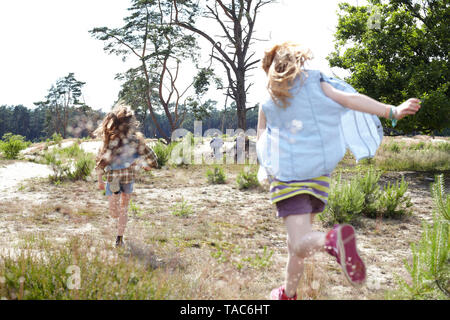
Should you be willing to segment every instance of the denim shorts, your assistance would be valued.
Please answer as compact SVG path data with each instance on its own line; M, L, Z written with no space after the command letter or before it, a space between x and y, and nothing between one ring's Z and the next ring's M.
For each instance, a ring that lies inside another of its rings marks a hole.
M321 200L309 194L299 194L276 203L278 215L278 217L286 217L290 215L306 214L310 213L314 214L317 213L321 213L325 208L326 204Z
M134 182L130 182L132 183L124 184L120 183L120 189L119 191L114 193L115 194L121 194L122 192L126 194L130 194L133 192L133 188ZM110 196L113 194L111 190L110 189L110 184L109 181L106 185L105 190L106 191L105 194L106 196Z

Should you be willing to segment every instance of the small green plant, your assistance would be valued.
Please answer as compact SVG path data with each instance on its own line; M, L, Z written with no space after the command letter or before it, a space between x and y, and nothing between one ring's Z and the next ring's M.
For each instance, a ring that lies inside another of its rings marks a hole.
M24 137L20 135L14 135L11 133L7 133L3 135L3 141L0 141L0 149L3 153L5 158L10 160L17 159L18 156L21 150L25 149L32 143L30 142L26 142Z
M405 260L404 264L410 276L411 280L398 279L400 285L398 290L388 293L388 297L395 299L448 299L450 296L450 258L449 225L450 221L448 217L450 214L448 204L448 195L445 195L443 177L437 175L435 182L431 187L435 207L433 214L433 223L429 224L424 222L421 240L416 244L411 244L412 258L411 264ZM443 199L447 202L444 206Z
M173 210L171 212L172 215L180 217L186 217L190 216L193 212L192 206L187 203L183 198L182 201L176 204L169 209Z
M241 170L237 177L237 182L239 190L250 189L258 187L260 185L258 180L257 177L257 172L249 167L245 167L245 168Z
M220 263L224 263L228 261L228 259L225 253L222 249L221 247L217 248L216 251L212 252L211 253L211 257L212 257L218 261Z
M420 143L410 145L409 149L414 150L423 150L427 148L428 146L422 141L418 142Z
M397 218L409 213L407 209L412 206L411 200L409 196L405 194L408 188L408 184L403 177L399 184L398 180L392 184L390 182L384 187L382 196L380 198L380 209L384 218Z
M396 153L400 153L400 147L397 143L393 142L395 143L390 144L387 148L390 152Z
M134 203L132 200L130 200L129 207L130 212L136 217L142 217L143 213L143 212L140 207L135 204Z
M225 184L226 180L226 177L222 167L218 166L216 166L212 169L214 170L209 169L207 170L206 175L207 179L210 184Z
M57 144L60 148L61 146L61 145L63 138L61 134L54 132L56 133L53 133L51 140L54 144Z
M324 211L319 215L319 219L323 221L327 225L332 225L338 223L352 223L359 217L364 208L365 199L365 195L361 189L358 179L355 178L348 182L343 183L340 173L336 180L332 182L327 205Z
M431 194L433 198L435 206L438 212L443 219L450 221L450 196L445 194L445 187L443 175L435 175L435 182L431 186Z
M273 255L273 250L268 251L267 246L264 246L263 252L261 255L257 254L253 257L242 259L245 261L249 263L251 267L253 267L257 269L263 269L269 267L271 263L271 259Z

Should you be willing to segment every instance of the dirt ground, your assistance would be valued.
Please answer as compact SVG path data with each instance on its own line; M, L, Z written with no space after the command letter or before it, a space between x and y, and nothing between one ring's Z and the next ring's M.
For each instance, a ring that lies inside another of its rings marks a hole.
M239 191L235 180L242 166L232 165L224 167L228 183L221 185L211 185L207 183L205 166L194 165L182 168L165 168L141 174L135 185L135 192L132 199L135 209L130 212L125 238L127 249L147 259L156 267L181 269L186 279L191 279L198 284L198 295L187 299L267 299L271 290L283 282L285 264L287 259L286 237L282 221L275 216L275 208L270 204L268 191L262 188L246 191ZM89 237L110 241L112 251L115 238L114 221L108 215L107 199L98 188L93 176L86 181L64 182L58 185L51 184L46 177L49 169L45 166L23 161L0 161L0 250L5 251L16 248L20 241L30 236L43 235L47 240L65 242L70 236ZM349 285L336 262L325 253L319 253L306 261L305 273L299 288L299 299L384 299L387 290L393 290L396 286L396 277L408 278L403 262L411 259L410 243L419 241L422 221L431 221L433 205L429 189L434 177L432 173L390 172L382 176L382 183L398 180L403 176L409 184L409 194L413 200L412 215L401 220L386 220L378 221L364 218L356 227L359 250L368 267L368 284L358 291ZM191 214L186 217L173 216L174 206L184 201L191 209ZM326 231L319 220L314 222L314 229L321 231Z

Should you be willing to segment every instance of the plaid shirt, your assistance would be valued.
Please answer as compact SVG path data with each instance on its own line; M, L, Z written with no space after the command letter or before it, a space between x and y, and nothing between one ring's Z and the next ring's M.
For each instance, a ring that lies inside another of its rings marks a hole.
M108 182L112 182L114 178L119 178L121 183L125 184L130 183L134 181L138 170L141 166L137 166L137 161L133 162L129 167L123 169L117 170L111 170L105 171L107 164L102 154L102 149L100 149L96 161L97 159L96 171L102 175L106 173L106 178ZM157 168L157 157L153 150L144 143L139 143L136 151L139 155L143 157L143 160L147 163L148 167Z

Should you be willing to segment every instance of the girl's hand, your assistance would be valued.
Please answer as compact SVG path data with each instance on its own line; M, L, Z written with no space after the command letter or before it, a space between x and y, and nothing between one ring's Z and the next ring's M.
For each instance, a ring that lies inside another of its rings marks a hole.
M100 190L105 190L105 183L103 181L99 181L98 184L99 191Z
M395 108L395 110L394 115L395 119L399 120L409 115L414 115L421 107L420 103L422 102L420 100L415 98L411 98L403 103L399 106Z

